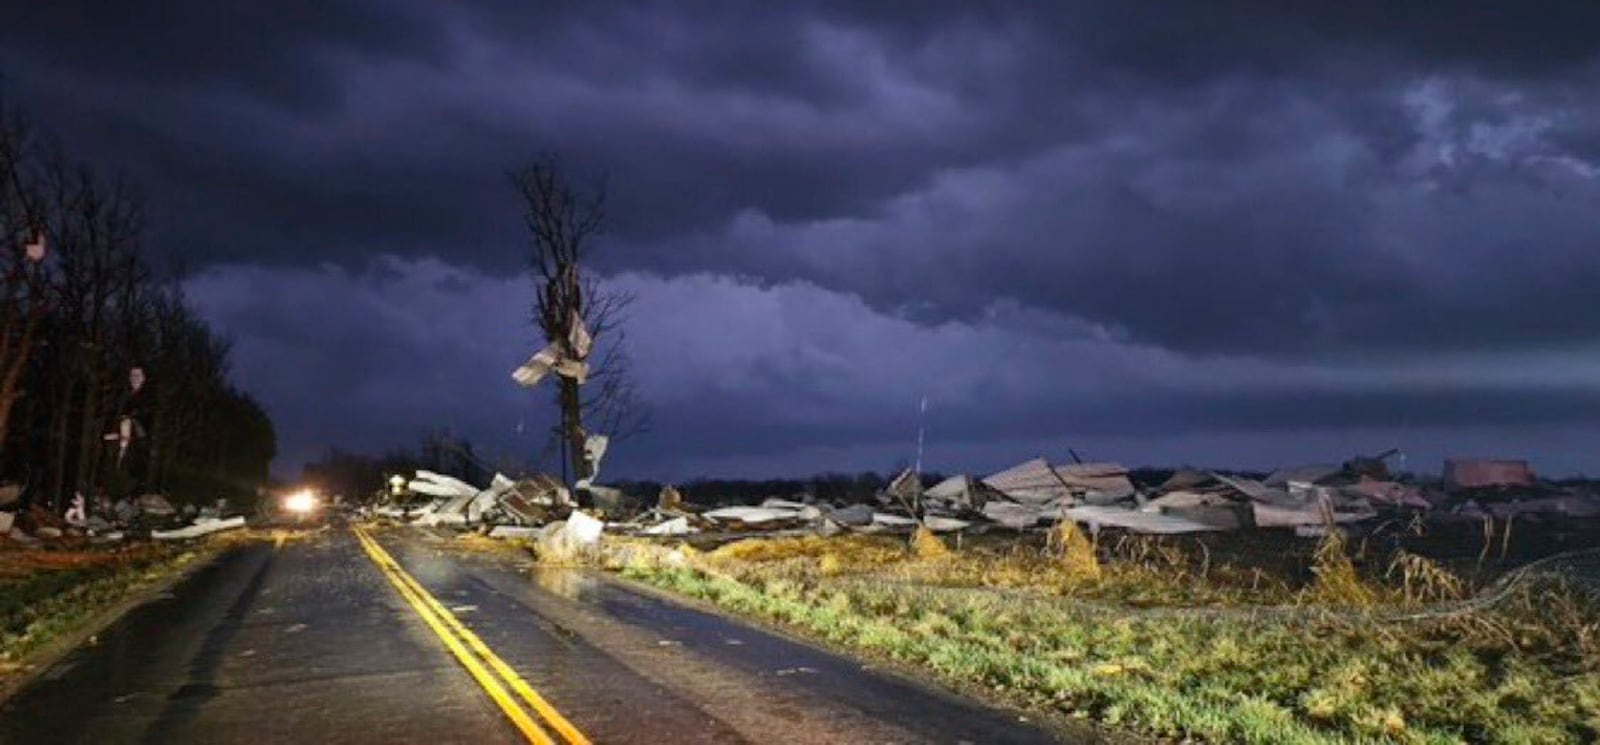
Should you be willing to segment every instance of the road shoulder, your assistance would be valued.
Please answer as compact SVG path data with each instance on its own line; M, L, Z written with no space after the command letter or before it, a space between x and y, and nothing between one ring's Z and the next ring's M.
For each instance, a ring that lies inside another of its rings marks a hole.
M18 659L7 663L11 670L0 670L0 706L5 703L80 647L95 643L99 635L131 611L171 591L173 587L231 551L239 548L237 544L227 545L212 541L198 541L186 550L154 566L129 567L89 581L128 582L127 586L105 602L97 603L81 619L54 633L45 641L30 649Z

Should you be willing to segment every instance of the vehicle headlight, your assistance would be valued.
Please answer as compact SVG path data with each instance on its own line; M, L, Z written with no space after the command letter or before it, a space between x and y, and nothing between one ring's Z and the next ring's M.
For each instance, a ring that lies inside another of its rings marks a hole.
M310 490L304 490L288 495L284 500L283 506L287 511L299 514L307 514L315 511L319 502L316 497Z

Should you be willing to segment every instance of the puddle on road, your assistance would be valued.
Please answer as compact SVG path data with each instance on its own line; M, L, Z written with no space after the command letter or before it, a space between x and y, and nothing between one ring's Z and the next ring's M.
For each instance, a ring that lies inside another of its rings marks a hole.
M560 597L572 600L588 600L594 595L598 584L593 578L586 576L582 570L568 568L536 566L530 571L535 583L540 588Z

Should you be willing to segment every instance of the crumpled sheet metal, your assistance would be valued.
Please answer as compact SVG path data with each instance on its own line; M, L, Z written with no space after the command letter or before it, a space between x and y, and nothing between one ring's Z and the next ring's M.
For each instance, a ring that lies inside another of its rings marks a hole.
M1023 504L1017 502L991 501L983 507L982 512L985 518L1003 527L1018 530L1034 527L1048 519L1050 513L1045 507Z
M982 482L1001 492L1009 498L1018 502L1036 505L1070 498L1070 491L1044 458L1036 458L983 478Z
M1292 498L1287 490L1269 487L1255 480L1241 477L1233 477L1218 473L1213 473L1214 478L1243 495L1256 502L1275 504L1292 504Z
M873 522L874 511L870 505L862 504L855 504L842 507L825 507L822 511L829 520L840 525L848 527L859 527L869 525Z
M654 536L676 536L687 535L699 532L697 528L691 525L687 517L681 515L644 528L638 532L643 535Z
M1426 510L1431 509L1432 505L1416 487L1394 482L1364 479L1344 489L1366 497L1371 501L1395 506Z
M1330 512L1324 509L1322 505L1315 503L1302 506L1288 506L1257 502L1253 506L1255 526L1263 528L1288 527L1323 524L1329 520L1341 524L1361 521L1375 517L1376 513L1370 510L1350 511L1335 510Z
M468 523L477 523L482 521L487 514L497 507L499 503L515 486L515 482L502 474L496 473L491 480L490 486L473 497L467 505L466 514Z
M575 310L569 324L568 339L551 342L537 352L526 362L513 371L512 378L523 387L533 387L551 372L572 379L581 384L586 382L590 370L586 360L592 348L592 337Z
M568 348L572 350L572 355L577 359L587 359L591 351L593 340L591 335L578 312L574 309L569 316Z
M536 385L553 370L562 359L559 343L552 342L532 355L527 362L515 369L512 374L513 380L525 387L532 387Z
M584 443L583 456L587 473L574 484L577 489L587 489L591 487L594 479L598 477L600 465L609 447L609 437L602 434L596 434L587 436Z
M580 360L576 360L560 355L560 344L552 343L534 354L528 361L513 371L513 380L525 387L533 387L551 372L575 380L581 384L586 382L589 371L587 363Z
M526 524L541 522L548 518L553 508L572 504L571 495L557 478L544 474L538 474L530 478L518 481L498 500L499 507L508 517Z
M1035 505L1082 500L1100 504L1109 504L1133 497L1136 491L1126 467L1113 463L1081 463L1053 467L1044 458L1035 458L984 478L982 483L999 491L1012 500Z
M1079 463L1055 467L1054 471L1058 479L1069 488L1095 494L1107 499L1122 499L1134 496L1135 490L1126 467L1115 463Z
M702 513L702 517L721 522L739 522L751 525L757 525L765 523L789 521L801 519L799 510L785 508L763 507L726 507Z
M973 479L966 475L955 475L947 478L925 491L924 496L931 499L937 499L943 501L969 502Z
M923 496L925 504L935 505L958 512L979 512L988 502L1006 499L1005 495L982 481L967 475L959 475L950 477L927 490Z
M922 524L932 532L937 533L955 532L969 528L974 523L970 521L935 515L925 515L922 520Z
M1224 530L1222 526L1172 515L1146 512L1117 507L1085 505L1062 510L1062 517L1094 527L1103 526L1122 528L1136 532L1154 534L1181 534Z
M417 470L412 480L408 482L407 487L414 493L443 498L470 497L477 494L480 490L476 487L454 477L426 470Z

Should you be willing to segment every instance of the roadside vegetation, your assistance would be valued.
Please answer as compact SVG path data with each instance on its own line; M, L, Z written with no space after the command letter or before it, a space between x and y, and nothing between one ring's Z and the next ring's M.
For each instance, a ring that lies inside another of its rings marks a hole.
M1589 742L1600 736L1600 605L1588 584L1532 573L1512 582L1398 551L1383 555L1332 535L1309 550L1301 573L1214 557L1200 543L1136 536L1092 540L1070 524L1044 541L987 541L952 547L936 536L750 539L706 551L609 551L622 575L873 656L924 669L952 684L1021 707L1166 739L1218 742L1303 743L1378 741L1536 743Z
M29 656L80 631L89 620L159 584L182 570L238 542L262 539L255 532L241 531L178 544L145 542L114 547L67 549L33 549L16 547L0 542L0 686L9 676L23 671Z

